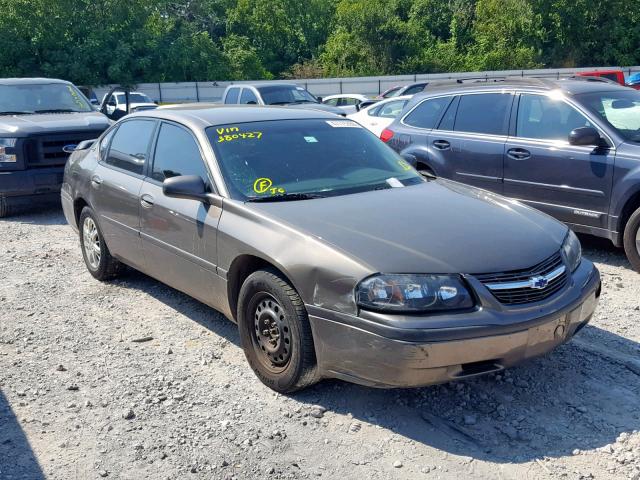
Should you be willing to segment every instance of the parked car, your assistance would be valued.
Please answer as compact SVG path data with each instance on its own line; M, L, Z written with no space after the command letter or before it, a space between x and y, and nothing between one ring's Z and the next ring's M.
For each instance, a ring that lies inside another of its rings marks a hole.
M250 84L241 84L231 85L226 88L222 97L222 103L229 105L233 104L264 105L278 105L296 108L313 109L332 113L346 117L346 112L341 109L334 106L322 104L319 100L302 87L292 83L276 82L258 82Z
M115 277L127 264L217 309L238 325L242 347L255 374L269 387L280 392L292 392L327 376L372 386L416 386L465 378L496 371L544 353L573 337L590 319L600 295L600 274L591 262L582 258L579 240L566 226L535 210L491 193L446 180L432 180L422 177L399 156L357 123L321 111L263 107L157 110L133 114L120 120L89 148L74 152L66 170L62 198L66 219L79 233L82 254L90 274L101 281Z
M415 82L406 85L396 86L386 90L378 96L379 99L386 98L408 95L414 95L423 91L427 86L430 82Z
M342 109L348 114L355 113L360 110L360 105L364 102L369 102L370 99L364 95L356 94L341 94L335 95L327 96L322 99L322 104L328 105Z
M369 130L379 137L383 130L388 127L401 112L411 96L401 96L382 100L377 103L363 109L347 116Z
M22 78L18 79L0 79L0 218L9 215L12 208L18 204L31 203L36 197L42 200L58 200L63 171L68 155L65 151L65 146L76 145L84 140L97 138L109 125L108 118L94 110L85 97L74 85L66 81L46 78Z
M120 118L126 114L131 113L136 111L154 109L158 106L149 96L141 92L132 91L128 92L129 100L129 105L127 109L127 95L124 89L115 89L103 96L102 103L105 109L105 114L110 117Z
M576 76L588 77L601 78L605 78L614 82L620 85L624 86L626 85L625 78L623 71L618 69L608 69L610 70L583 71L576 73Z
M635 73L631 74L627 80L627 86L628 86L637 90L640 90L640 72Z
M522 201L563 221L576 231L608 238L617 246L624 246L627 256L636 270L640 271L640 92L609 83L568 80L545 80L523 78L483 84L457 84L435 88L412 99L403 112L380 137L393 148L411 161L421 170L483 188Z

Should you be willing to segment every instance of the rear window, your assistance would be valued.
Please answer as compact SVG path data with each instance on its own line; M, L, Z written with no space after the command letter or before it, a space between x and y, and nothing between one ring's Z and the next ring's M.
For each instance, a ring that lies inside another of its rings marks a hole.
M372 190L407 186L424 182L423 178L404 160L374 135L353 121L341 119L304 119L255 122L225 125L207 128L207 135L213 147L226 184L233 198L244 200L293 193L317 194L323 196L333 196Z
M492 93L488 94L463 95L460 99L456 117L454 131L474 133L497 135L506 135L508 130L508 114L512 100L512 94Z
M442 114L450 102L453 97L440 97L436 98L425 100L416 107L404 118L403 122L410 126L427 129L433 129L437 124Z

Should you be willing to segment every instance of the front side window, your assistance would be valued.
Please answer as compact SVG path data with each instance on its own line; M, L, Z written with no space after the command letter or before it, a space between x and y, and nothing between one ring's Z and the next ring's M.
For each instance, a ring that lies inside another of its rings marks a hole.
M508 115L512 101L512 95L508 94L494 93L488 93L484 94L463 95L460 99L454 127L454 131L496 135L506 135L508 128Z
M154 132L156 122L151 120L136 120L124 121L118 128L111 142L107 157L105 162L110 165L140 175L144 173L144 166L148 156L150 142Z
M264 199L285 194L311 194L323 196L333 196L372 190L407 186L421 183L425 180L404 160L374 135L351 120L304 119L299 120L268 121L244 123L210 127L207 131L226 184L232 197L239 200Z
M385 118L390 118L395 119L402 111L408 100L403 100L391 101L379 107L375 112L375 116Z
M516 132L516 136L526 138L568 142L568 136L573 129L581 127L592 126L586 117L573 107L562 100L541 95L522 94L519 105Z
M208 181L208 174L202 158L200 150L193 136L185 129L169 123L163 123L158 134L151 177L156 180L162 182L168 178L184 175L195 175L200 176L206 184Z
M256 96L251 89L247 88L243 88L239 103L242 104L257 104L258 100Z
M240 90L240 88L232 88L228 90L224 103L227 104L236 104L238 101Z
M589 110L595 114L619 133L625 140L640 143L640 91L620 88L613 91L599 92L577 95L576 99Z
M419 128L430 129L435 128L435 127L443 112L450 102L453 97L439 97L437 98L429 99L422 102L407 115L404 120L405 124Z
M56 83L0 85L0 113L23 114L67 112L89 112L93 109L85 96L74 86L69 84Z

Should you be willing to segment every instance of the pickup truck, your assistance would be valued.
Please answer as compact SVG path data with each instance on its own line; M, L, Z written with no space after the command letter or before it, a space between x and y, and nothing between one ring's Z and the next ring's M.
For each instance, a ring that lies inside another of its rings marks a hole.
M292 83L276 82L256 82L230 85L225 90L222 97L222 104L275 105L286 106L295 108L314 109L332 113L346 117L346 112L340 108L324 104L305 89Z
M65 164L71 151L82 141L97 138L111 123L106 116L96 111L79 89L69 82L61 80L44 78L10 78L0 80L0 217L6 217L16 204L29 203L35 198L59 201Z

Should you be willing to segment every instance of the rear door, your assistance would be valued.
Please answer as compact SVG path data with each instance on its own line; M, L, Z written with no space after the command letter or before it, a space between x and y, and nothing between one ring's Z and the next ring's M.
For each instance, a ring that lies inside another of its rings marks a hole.
M132 266L144 269L140 236L140 190L143 182L145 165L149 157L151 142L157 124L156 120L138 119L130 119L122 122L112 136L106 136L101 145L102 156L91 177L92 205L98 216L99 224L110 252L115 256L124 260Z
M608 200L610 196L615 154L612 149L570 145L568 141L569 132L576 128L588 126L598 128L587 116L565 99L542 93L524 93L520 95L514 134L506 143L504 183L505 195L519 199L567 223L607 228ZM601 136L607 136L601 131Z
M141 188L141 230L142 242L148 274L208 304L220 304L213 298L216 269L216 244L218 223L222 210L218 207L193 200L166 197L162 190L162 183L165 179L182 175L198 175L211 187L212 183L198 142L190 130L178 124L167 122L162 122L157 135L152 164Z
M227 91L227 92L224 99L224 104L237 104L239 99L240 91L240 87L230 87Z
M476 186L498 193L502 193L503 157L505 144L507 137L510 113L514 95L510 93L495 92L473 93L460 95L451 104L437 127L428 135L428 148L434 164L440 166L445 176L464 183Z

